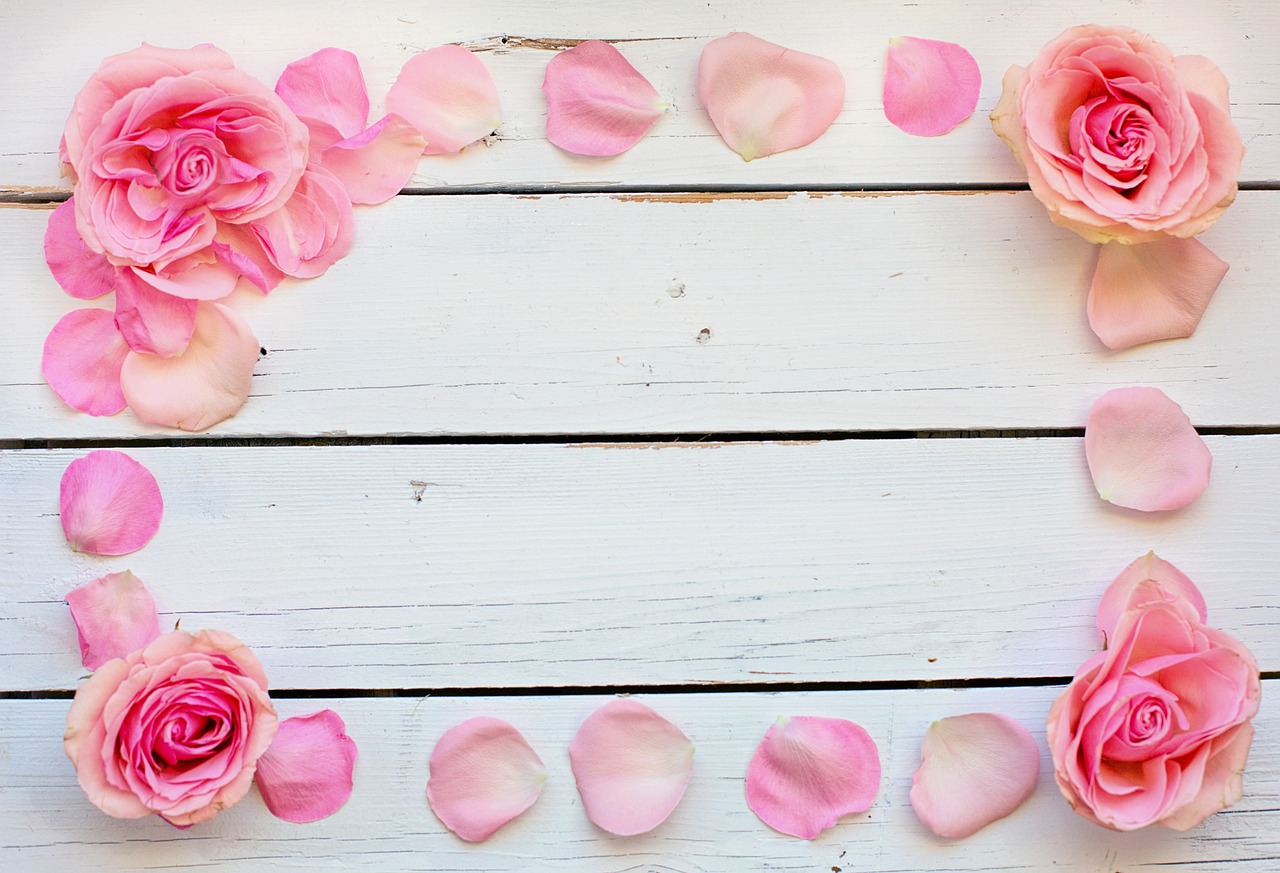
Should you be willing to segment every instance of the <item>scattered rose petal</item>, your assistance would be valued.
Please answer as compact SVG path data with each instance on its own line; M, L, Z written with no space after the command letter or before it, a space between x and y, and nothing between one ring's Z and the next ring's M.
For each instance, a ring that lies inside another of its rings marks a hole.
M659 119L667 107L651 84L611 44L598 40L588 40L553 57L546 67L543 88L548 104L547 137L554 145L571 153L590 156L612 156L622 153L637 143Z
M1104 593L1098 608L1097 626L1103 637L1104 648L1115 634L1115 630L1123 614L1129 610L1142 608L1154 603L1184 601L1198 614L1201 623L1207 622L1207 606L1202 594L1192 581L1172 564L1157 557L1153 551L1127 566L1108 587Z
M357 57L350 51L329 47L287 65L276 83L275 91L302 120L314 119L334 127L344 139L364 131L370 106L367 90Z
M746 161L807 145L819 137L837 117L844 103L845 81L836 64L824 58L784 48L741 31L713 41L704 48L699 61L698 84L700 99L725 142Z
M345 732L345 722L336 712L327 709L310 715L286 719L279 724L279 729L269 748L258 760L255 781L266 805L273 815L286 821L297 823L313 822L333 815L347 802L353 790L353 772L357 754L356 744Z
M1191 336L1230 266L1195 238L1171 238L1138 244L1109 243L1101 246L1087 304L1090 327L1109 349L1123 349L1147 342Z
M497 90L484 63L474 54L461 46L445 45L418 54L408 60L387 96L388 111L401 117L418 130L427 142L425 153L429 155L451 154L492 133L501 121Z
M800 715L792 718L783 717L768 730L748 765L745 788L748 805L765 824L780 832L810 840L835 824L840 817L869 810L880 787L881 767L876 744L863 728L848 720Z
M883 87L883 105L886 118L904 132L919 136L938 136L946 133L971 116L976 107L981 83L981 74L976 61L966 49L954 43L906 36L890 41Z
M126 401L121 389L121 369L129 349L116 325L113 312L104 309L87 308L72 311L61 318L48 335L43 348L41 370L50 386L64 402L78 411L97 416L115 414L125 407Z
M1208 484L1212 460L1209 450L1179 405L1156 387L1131 387L1111 390L1097 400L1090 411L1085 428L1085 448L1088 465L1100 498L1117 505L1143 511L1173 510L1186 506L1199 497Z
M112 660L124 657L143 648L161 635L159 620L154 600L140 579L128 571L103 576L77 588L67 594L66 599L76 626L83 666L91 671Z
M115 306L115 321L130 350L167 357L179 356L186 348L194 330L198 301L171 295L157 290L150 284L142 281L131 271L123 270L119 272Z
M101 555L124 555L142 548L153 538L158 529L163 511L163 500L155 477L142 465L124 453L112 450L99 450L71 462L63 473L60 485L60 519L68 543L77 551Z
M438 741L430 757L427 795L430 806L442 823L463 840L477 842L486 839L505 824L522 814L538 799L547 776L543 763L521 734L509 723L495 718L477 717L449 729Z
M322 159L323 166L343 183L352 202L356 204L375 205L384 202L399 193L411 179L426 145L424 138L413 126L396 115L387 115L362 133L337 142L325 149Z
M1012 813L1032 794L1039 776L1040 756L1036 741L1025 727L1008 716L991 713L972 713L941 719L932 723L925 734L921 752L922 762L914 774L910 800L913 809L923 824L939 836L956 839L968 836L989 824Z
M95 299L113 291L115 281L115 269L102 254L92 251L85 243L76 226L74 197L56 206L51 214L44 239L44 248L46 261L55 279L67 294L78 299Z
M183 355L167 359L135 352L127 353L120 375L120 385L128 404L140 418L147 423L191 431L204 430L234 414L248 397L253 368L258 358L260 347L247 322L234 310L220 304L201 302L197 314L195 331Z
M666 820L681 800L692 774L694 746L680 729L645 705L630 699L616 699L600 707L585 720L572 741L569 750L570 761L587 816L594 824L611 833L622 836L641 834L651 830Z

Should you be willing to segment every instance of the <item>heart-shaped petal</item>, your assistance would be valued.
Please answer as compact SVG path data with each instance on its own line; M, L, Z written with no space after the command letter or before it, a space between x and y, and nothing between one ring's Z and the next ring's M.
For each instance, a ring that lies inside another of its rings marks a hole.
M60 520L68 542L75 551L101 555L124 555L142 548L155 536L163 513L163 501L155 476L141 464L122 452L111 450L98 450L71 462L63 473L60 484Z
M97 416L115 414L125 407L126 401L121 388L121 368L130 350L116 325L114 313L104 309L87 308L72 311L61 318L48 335L43 348L41 370L49 385L65 403L81 412Z
M883 93L884 112L888 120L904 132L919 136L936 136L945 134L972 115L977 103L981 82L980 70L972 55L964 48L954 43L911 37L902 37L891 41L887 54Z
M286 821L298 823L313 822L333 815L347 802L353 790L353 775L357 752L356 744L345 732L345 722L336 712L327 709L310 715L290 718L280 722L277 733L267 751L258 759L255 780L264 801L273 815Z
M65 596L77 629L83 665L90 670L95 670L108 661L126 656L143 648L161 635L159 620L154 600L141 580L128 571L103 576L73 590Z
M85 243L76 226L74 197L55 207L50 216L44 239L44 248L46 261L55 279L67 294L78 299L96 299L114 290L116 270L102 254L92 251Z
M1155 603L1181 601L1197 616L1200 623L1207 623L1207 606L1203 595L1194 583L1174 565L1150 552L1126 567L1106 589L1098 606L1097 625L1103 637L1104 647L1114 635L1115 629L1125 612Z
M502 120L496 87L484 63L470 51L458 45L445 45L417 54L406 62L387 96L387 111L401 117L418 130L427 142L425 153L431 156L454 153L492 133Z
M365 129L370 105L367 90L357 57L349 51L332 47L322 49L287 66L277 81L275 92L302 119L316 119L334 127L343 138L354 136Z
M539 796L547 776L543 763L519 731L507 722L495 718L477 717L449 729L438 741L430 757L427 795L430 806L442 823L462 839L473 842L482 841L532 806Z
M546 130L549 142L568 152L590 156L612 156L622 153L637 143L659 119L667 107L651 84L611 44L598 40L589 40L558 54L547 64L543 86L548 106Z

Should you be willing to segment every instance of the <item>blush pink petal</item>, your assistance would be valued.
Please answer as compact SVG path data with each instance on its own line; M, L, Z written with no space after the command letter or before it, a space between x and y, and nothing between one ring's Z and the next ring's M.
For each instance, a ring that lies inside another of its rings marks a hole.
M55 279L67 294L78 299L95 299L113 291L115 283L115 269L102 254L92 251L85 243L76 226L74 197L55 207L50 216L44 239L44 249L46 261Z
M492 133L502 120L497 91L489 72L480 58L461 46L445 45L417 54L407 61L387 97L388 112L398 115L419 131L427 143L425 153L429 155L451 154Z
M632 147L652 128L667 107L651 84L611 44L598 40L588 40L553 57L546 67L543 86L548 106L547 139L561 149L575 154L591 156L614 156Z
M374 205L384 202L399 193L411 179L426 145L422 135L408 122L396 115L387 115L361 133L337 142L325 149L322 158L322 165L343 183L353 204Z
M151 284L141 281L131 270L120 270L115 301L115 318L117 326L131 350L166 357L173 357L182 353L186 348L194 330L198 301L174 296L155 289Z
M443 734L430 755L427 795L430 806L442 823L463 840L477 842L486 839L508 822L522 814L538 799L547 776L543 763L519 731L507 722L494 718L476 717L451 728Z
M196 327L187 350L180 356L166 359L134 352L128 353L121 371L121 387L129 405L141 420L151 424L200 432L236 413L248 397L253 369L259 355L260 346L247 323L237 312L220 304L202 302L197 313Z
M1087 303L1089 325L1106 346L1113 349L1123 349L1146 342L1191 336L1230 266L1196 239L1171 237L1159 241L1130 245L1112 242L1101 247Z
M336 712L327 709L310 715L290 718L280 722L278 732L266 752L258 760L255 781L266 805L273 815L286 821L297 823L313 822L333 815L347 802L353 790L353 775L357 752L356 744L345 732L345 722Z
M1032 794L1039 776L1040 754L1034 738L1024 726L1007 716L991 713L973 713L937 720L930 725L923 740L920 765L914 774L910 800L913 809L923 824L939 836L956 839L968 836L989 824L1012 813Z
M143 648L161 635L159 620L154 600L140 579L128 571L103 576L73 590L65 596L77 631L83 666L92 671L111 660L124 657Z
M981 83L981 75L977 63L967 50L954 43L911 37L890 40L883 86L883 106L887 119L904 132L919 136L938 136L946 133L971 116L977 104Z
M748 765L746 780L747 804L765 824L780 832L810 840L834 825L841 816L867 811L873 803L881 782L881 767L876 744L863 728L851 721L823 717L801 716L781 719L768 730Z
M272 261L265 250L260 238L249 225L236 225L224 224L219 229L218 237L211 247L218 258L265 294L277 287L286 275Z
M1180 601L1186 604L1202 624L1207 621L1207 607L1204 597L1195 584L1174 565L1150 552L1126 567L1107 588L1103 595L1098 608L1097 625L1106 646L1111 639L1122 617L1127 611L1146 607L1154 603Z
M343 183L320 164L310 164L293 194L283 207L250 224L272 264L284 274L299 278L313 278L320 275L349 252L354 236L354 218L351 200Z
M701 53L698 71L699 97L724 141L746 161L807 145L826 131L844 106L845 81L836 64L824 58L785 48L740 31L710 42Z
M60 483L60 520L68 542L75 551L103 555L124 555L142 548L153 538L158 529L163 510L163 500L155 477L145 467L122 452L101 449L71 462L65 470Z
M72 311L59 320L46 339L43 349L41 370L49 385L63 401L78 411L97 416L115 414L125 407L126 401L121 388L121 369L129 349L115 322L114 314L110 310L89 308Z
M218 300L230 294L234 289L239 277L238 271L228 263L217 259L215 254L210 248L207 259L203 257L187 259L171 264L159 273L133 267L121 268L131 272L137 279L150 285L157 290L174 296L196 300Z
M1085 428L1085 453L1093 482L1102 499L1120 506L1143 511L1176 510L1193 502L1207 488L1213 457L1181 407L1156 387L1131 387L1111 390L1097 400L1090 411Z
M369 100L367 90L357 57L349 51L331 47L322 49L307 57L289 64L278 79L275 91L300 118L319 120L333 127L344 137L354 136L364 130L369 114Z
M588 818L600 828L620 836L636 835L652 830L668 818L683 796L692 774L694 746L680 729L645 705L630 699L616 699L600 707L583 722L569 747L570 762Z

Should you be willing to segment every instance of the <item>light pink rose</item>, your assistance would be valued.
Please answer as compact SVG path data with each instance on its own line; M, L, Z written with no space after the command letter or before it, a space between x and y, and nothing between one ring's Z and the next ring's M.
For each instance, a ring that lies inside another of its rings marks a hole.
M1109 647L1086 662L1048 713L1047 737L1060 789L1078 814L1104 826L1127 832L1153 823L1184 831L1241 798L1243 772L1253 733L1250 720L1258 710L1261 680L1255 659L1239 640L1205 625L1204 600L1192 582L1172 565L1150 554L1127 567L1105 592L1099 611L1099 626Z
M1001 99L990 117L994 128L1025 168L1032 191L1049 210L1053 220L1094 242L1149 242L1168 237L1191 237L1211 225L1234 199L1244 146L1229 114L1228 83L1214 62L1199 56L1174 56L1165 46L1129 28L1088 25L1071 28L1047 45L1027 69L1013 65L1005 75Z
M181 828L207 820L244 797L252 782L258 760L269 747L279 727L261 664L245 645L227 633L207 629L194 634L178 631L159 637L138 652L104 663L77 691L68 715L64 747L90 800L108 814L120 818L139 818L155 813Z

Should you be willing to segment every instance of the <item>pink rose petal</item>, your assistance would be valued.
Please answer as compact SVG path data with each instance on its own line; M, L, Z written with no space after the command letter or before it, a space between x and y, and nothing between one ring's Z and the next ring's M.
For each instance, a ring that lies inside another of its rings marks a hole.
M336 712L327 709L310 715L290 718L280 722L278 731L269 748L258 760L255 781L266 805L273 815L286 821L298 823L313 822L333 815L347 802L353 790L353 774L357 753L356 743L345 733L345 722Z
M361 133L337 142L325 149L322 158L322 165L343 183L352 202L356 204L375 205L384 202L399 193L409 183L427 143L415 128L397 115L387 115Z
M354 238L354 219L351 199L344 184L322 165L312 163L308 166L293 195L280 209L250 224L269 259L284 274L299 278L313 278L323 274L331 266L347 254Z
M810 144L827 130L844 106L845 81L838 67L831 60L784 48L746 33L734 33L708 43L700 57L698 75L699 97L724 141L746 161Z
M1121 349L1148 342L1191 336L1230 266L1196 239L1171 237L1159 241L1136 244L1107 243L1101 247L1088 299L1087 309L1090 326L1108 348Z
M806 839L813 839L843 816L868 810L873 803L880 786L881 767L876 744L863 728L851 721L824 717L801 716L781 719L768 730L748 765L746 780L746 794L748 805L764 823L781 832Z
M200 257L192 256L173 263L159 273L132 267L122 268L130 271L140 280L160 291L174 296L197 300L217 300L227 296L235 289L239 276L239 272L227 263L216 259L206 260L202 252Z
M1103 637L1104 647L1115 634L1115 629L1125 612L1161 602L1181 602L1198 617L1200 623L1207 622L1207 606L1202 594L1192 581L1172 564L1157 557L1153 551L1126 567L1107 588L1103 595L1098 608L1097 625Z
M142 548L153 538L158 529L163 510L163 502L157 480L145 467L122 452L100 449L70 463L62 476L60 486L60 519L68 543L77 551L101 555L124 555Z
M427 795L430 806L442 823L463 840L477 842L488 838L502 826L522 814L538 799L547 776L543 763L521 734L509 723L495 718L477 717L449 729L438 741L430 757Z
M1208 484L1212 460L1209 450L1179 405L1155 387L1131 387L1111 390L1097 400L1090 411L1085 428L1085 453L1095 487L1102 499L1120 506L1143 511L1173 510L1186 506L1199 497Z
M277 287L286 275L270 259L264 248L261 240L249 225L232 225L223 223L219 228L218 236L211 248L219 260L227 264L265 294Z
M131 350L166 357L179 356L186 348L194 330L198 301L171 295L158 290L128 270L120 270L118 276L115 317L116 324Z
M501 121L497 90L484 63L468 49L454 45L445 45L417 54L407 61L387 97L387 111L401 117L418 130L427 142L425 153L429 155L451 154L492 133Z
M571 153L592 156L612 156L622 153L637 143L659 119L667 107L651 84L611 44L598 40L588 40L553 57L546 67L543 88L548 104L547 137L554 145Z
M43 375L56 394L66 403L78 411L97 416L115 414L125 407L126 401L121 389L121 368L130 349L116 326L114 314L109 310L88 308L73 311L63 316L50 332L44 344L41 367Z
M120 384L129 405L141 420L151 424L193 431L204 430L234 414L248 397L253 369L261 348L248 325L237 312L220 304L201 302L197 314L196 327L187 350L180 356L168 359L129 351L121 370Z
M570 762L588 818L599 827L615 835L628 836L650 831L668 818L682 798L692 774L694 746L680 729L645 705L631 699L618 699L602 705L585 720L572 741L569 750Z
M58 284L72 297L88 300L103 296L114 289L116 270L102 254L92 251L85 243L76 226L74 197L56 207L51 214L44 239L45 259Z
M124 657L143 648L161 635L159 620L154 600L141 581L129 571L105 575L67 593L66 599L76 626L83 665L93 671L111 660Z
M335 128L344 138L356 135L365 129L370 107L367 90L357 57L349 51L332 47L322 49L287 66L277 81L275 91L302 120L316 119Z
M947 133L972 115L979 96L981 76L977 63L968 51L954 43L911 37L890 40L883 89L883 105L886 118L904 132L919 136L937 136Z
M1007 716L991 713L973 713L941 719L932 723L925 734L921 752L922 762L914 774L910 800L913 809L923 824L939 836L956 839L968 836L1017 809L1033 792L1039 775L1040 753L1034 738L1024 726Z

